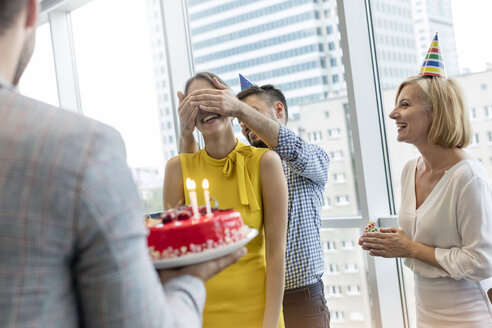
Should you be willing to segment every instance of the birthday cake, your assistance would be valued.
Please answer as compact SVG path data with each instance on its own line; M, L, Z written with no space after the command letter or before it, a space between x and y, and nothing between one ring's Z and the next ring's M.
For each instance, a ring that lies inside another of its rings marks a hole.
M211 214L207 215L204 207L199 209L199 215L194 217L193 212L190 206L182 206L162 212L156 219L150 218L146 218L146 225L149 230L149 234L147 238L149 250L152 260L159 260L179 257L191 253L198 253L234 243L246 238L248 229L243 223L240 213L232 209L222 210L216 208L212 209Z

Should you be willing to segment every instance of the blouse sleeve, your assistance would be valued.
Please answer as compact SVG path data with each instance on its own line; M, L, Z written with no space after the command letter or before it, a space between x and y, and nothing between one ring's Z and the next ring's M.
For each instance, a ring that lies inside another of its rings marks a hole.
M458 197L456 212L457 214L457 227L462 240L462 246L447 249L441 248L436 248L435 255L437 262L446 270L450 277L457 279L465 279L471 281L478 281L492 277L492 193L490 188L485 180L478 176L474 176L465 184Z

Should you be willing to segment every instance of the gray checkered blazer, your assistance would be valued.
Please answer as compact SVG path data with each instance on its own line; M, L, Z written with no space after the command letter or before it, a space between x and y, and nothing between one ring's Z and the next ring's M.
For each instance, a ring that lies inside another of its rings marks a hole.
M15 93L0 89L0 327L41 327L45 328L96 327L191 327L200 326L205 293L203 285L197 278L185 277L174 279L164 286L164 292L147 254L144 228L141 217L139 198L126 162L124 145L120 136L115 130L99 122L38 102Z

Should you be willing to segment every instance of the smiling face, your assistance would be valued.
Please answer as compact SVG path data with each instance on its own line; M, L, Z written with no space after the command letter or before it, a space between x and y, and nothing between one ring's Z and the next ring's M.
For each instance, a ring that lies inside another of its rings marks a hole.
M216 113L209 112L199 109L197 113L197 117L196 126L199 131L204 135L209 135L221 131L229 125L231 125L231 121L227 118L220 115ZM215 89L208 81L199 78L193 80L186 91L188 95L197 90L208 89Z
M257 95L253 94L241 100L265 116L274 120L280 122L276 115L273 107L268 105L264 100ZM263 148L267 148L268 146L252 131L242 122L240 122L241 129L243 134L251 145L256 147Z
M402 88L397 100L396 106L389 116L391 119L395 120L398 133L397 141L406 142L417 146L421 144L428 144L428 135L432 122L432 115L430 111L425 108L425 104L419 95L421 91L419 86L416 84L408 84Z

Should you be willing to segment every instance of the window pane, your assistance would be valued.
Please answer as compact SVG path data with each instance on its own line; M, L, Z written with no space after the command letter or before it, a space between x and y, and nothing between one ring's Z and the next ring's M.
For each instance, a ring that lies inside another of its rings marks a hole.
M223 3L216 1L197 1L187 0L188 13L196 72L209 71L217 74L236 91L240 91L238 72L257 85L272 84L284 92L287 99L289 115L288 127L309 142L320 146L329 154L331 161L328 181L323 199L322 214L324 218L360 215L356 189L349 112L344 75L343 52L340 46L336 1L321 1L303 0L274 2L266 0ZM338 240L324 239L323 247L327 255L325 280L326 292L337 296L329 304L333 320L346 323L346 327L371 327L372 321L367 294L366 269L360 249L352 244L360 230L342 230L348 237ZM352 303L346 292L347 285L361 286L359 301ZM344 252L354 254L354 262L346 263L342 257ZM242 142L247 142L237 127L237 136ZM337 275L346 277L337 282L330 279ZM335 229L322 235L331 235ZM365 322L360 322L361 312Z
M492 73L490 65L492 61L492 38L489 34L477 33L477 31L489 31L492 27L487 13L492 9L492 3L487 0L474 0L465 2L457 0L422 1L400 0L371 0L380 80L383 88L382 95L389 152L396 205L399 209L401 195L400 176L406 161L419 156L417 149L409 144L397 142L397 131L394 121L387 116L393 109L398 85L410 76L418 74L435 33L438 32L441 51L447 76L456 78L465 93L473 130L472 144L465 150L483 163L489 178L489 184L492 184L492 148L486 137L491 125L490 108L492 104L492 95L487 91L492 82ZM405 267L404 272L407 299L412 327L415 327L415 301L413 291L413 274Z
M240 73L258 85L273 84L284 92L287 99L289 114L288 126L305 139L324 148L328 153L343 154L332 161L330 168L330 177L326 187L323 217L360 215L356 191L347 100L339 30L332 27L338 25L336 1L316 2L306 0L273 4L267 0L255 1L255 6L249 6L247 2L236 2L232 4L206 3L188 1L188 9L195 63L195 71L210 71L222 77L236 92L240 91L238 73ZM344 175L344 180L333 180L333 174ZM332 13L321 18L316 16L316 12ZM236 136L246 143L238 127ZM330 115L326 115L326 108L330 108ZM333 206L325 206L329 202Z
M19 83L19 89L22 94L39 100L55 106L59 106L58 95L54 62L49 24L44 24L36 29L36 44L34 53Z
M162 146L172 144L172 151L176 150L173 138L175 129L169 129L167 124L172 121L164 118L164 107L158 107L159 99L163 100L168 94L167 88L156 84L154 74L161 74L161 68L154 65L151 45L158 45L157 41L150 37L149 32L151 28L160 29L160 25L153 24L154 20L149 20L150 12L144 1L138 0L98 0L90 3L72 12L72 22L83 113L88 116L97 119L114 127L121 133L126 144L128 164L132 169L146 212L162 211L162 189L164 158L166 152L170 155L171 151ZM167 91L156 94L156 89Z
M367 272L365 268L364 254L360 247L355 247L362 230L356 228L351 229L322 229L321 234L324 247L325 257L325 272L323 279L327 304L331 314L331 327L348 327L352 328L367 327L371 327L371 312L369 300L369 294L367 282Z

